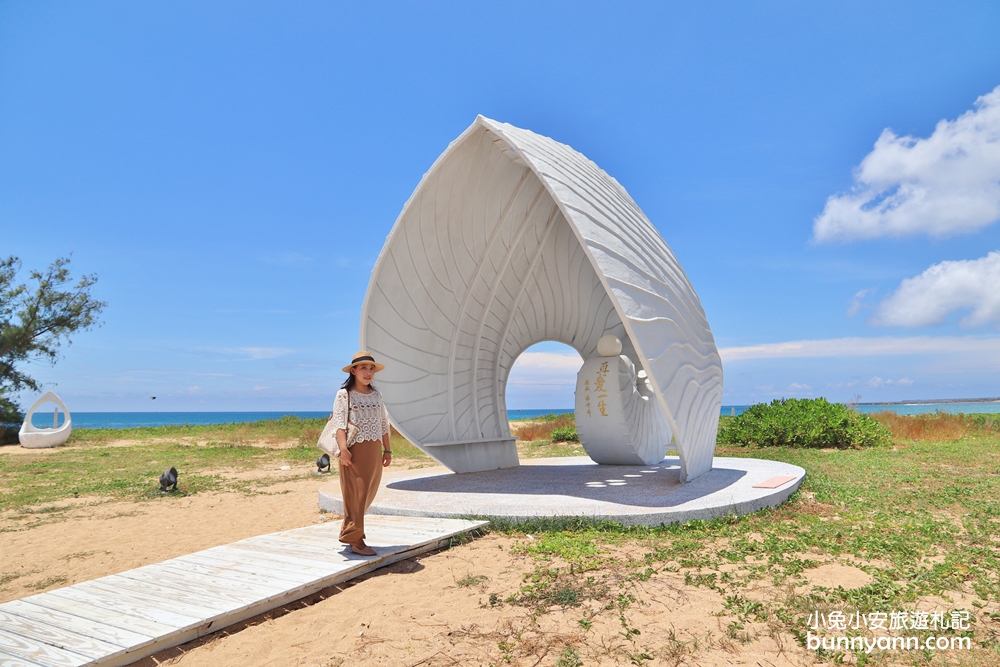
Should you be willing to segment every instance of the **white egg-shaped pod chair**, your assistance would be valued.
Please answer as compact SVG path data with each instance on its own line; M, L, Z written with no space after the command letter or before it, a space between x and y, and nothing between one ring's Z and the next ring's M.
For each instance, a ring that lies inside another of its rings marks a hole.
M505 389L512 364L527 347L550 339L574 347L585 360L597 356L597 341L609 333L622 341L622 353L643 372L668 425L681 461L681 480L689 481L711 469L721 404L722 365L700 301L669 247L621 185L583 155L549 138L480 116L434 163L403 208L375 264L362 311L360 343L387 366L375 377L394 425L411 442L456 473L516 466L519 462L507 419Z
M26 448L48 448L64 444L70 436L72 431L72 422L71 415L65 404L54 392L48 391L41 396L29 409L19 431L19 443ZM63 410L65 417L64 423L60 426L52 428L37 428L32 423L32 416L41 406L50 401Z

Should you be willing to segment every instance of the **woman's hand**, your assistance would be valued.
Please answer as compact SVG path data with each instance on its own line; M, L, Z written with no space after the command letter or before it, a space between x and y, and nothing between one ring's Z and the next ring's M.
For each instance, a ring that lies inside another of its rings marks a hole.
M391 462L392 453L389 451L384 451L383 454L382 463L383 467L388 467Z
M346 442L346 431L343 429L337 429L336 435L340 454L339 458L342 464L347 467L352 467L352 456Z

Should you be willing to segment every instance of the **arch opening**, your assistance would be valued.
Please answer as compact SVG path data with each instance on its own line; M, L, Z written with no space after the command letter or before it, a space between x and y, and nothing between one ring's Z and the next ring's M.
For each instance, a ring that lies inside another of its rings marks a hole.
M38 429L57 428L65 424L66 418L66 412L59 405L52 401L47 401L37 406L31 416L31 425Z
M526 417L548 412L561 413L574 411L575 391L577 375L584 360L578 350L564 343L556 341L544 341L530 346L517 357L511 367L504 391L507 415L511 419L519 417L521 412Z

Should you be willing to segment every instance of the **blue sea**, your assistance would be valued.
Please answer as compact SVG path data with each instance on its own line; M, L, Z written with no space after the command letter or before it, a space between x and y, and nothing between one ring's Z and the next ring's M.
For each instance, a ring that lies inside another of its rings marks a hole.
M73 428L122 428L179 425L196 425L249 422L267 420L275 420L287 415L296 416L304 419L325 418L329 416L329 411L293 411L289 412L273 411L269 412L72 412ZM886 404L861 404L854 407L860 412L865 413L889 410L905 415L928 413L939 411L951 413L1000 413L1000 401L987 402L926 403ZM513 421L530 419L549 414L573 413L572 408L549 408L551 409L508 410L508 419ZM720 415L740 415L750 406L745 405L728 405L721 408ZM36 413L32 421L39 427L51 426L51 413Z
M200 425L230 423L241 423L268 420L275 420L287 415L293 415L304 419L323 418L329 417L329 411L310 411L282 412L72 412L73 427L96 429L146 427L177 425ZM51 413L45 414L36 413L32 420L35 425L41 427L51 427L52 423Z

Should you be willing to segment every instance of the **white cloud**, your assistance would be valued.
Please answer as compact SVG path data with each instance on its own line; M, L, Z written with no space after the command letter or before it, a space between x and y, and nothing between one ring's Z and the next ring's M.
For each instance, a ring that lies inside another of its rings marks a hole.
M282 266L303 266L312 263L312 258L295 251L282 251L262 258L265 263Z
M789 390L794 391L799 391L810 390L811 388L808 384L793 383L789 386Z
M524 352L515 362L512 369L528 371L540 370L566 372L577 373L583 364L582 358L577 354L570 355L548 352Z
M891 386L895 385L900 386L909 386L915 383L908 378L903 378L896 380L888 379L884 380L877 376L875 376L865 383L868 387L876 389L885 386Z
M814 236L817 241L846 240L924 233L939 236L975 231L1000 219L1000 91L999 87L976 100L974 108L953 121L941 120L929 138L899 137L888 129L884 130L869 153L854 172L855 184L850 192L829 197L823 211L814 221Z
M827 383L827 389L833 389L852 388L858 385L859 383L856 379L848 382L832 383Z
M918 276L903 280L896 292L883 300L872 317L871 322L878 325L916 327L943 323L948 315L958 310L971 309L970 313L960 321L960 325L967 327L984 325L990 323L1000 327L1000 252L994 251L982 258L974 260L947 261L931 266Z
M867 289L863 289L857 292L852 298L846 311L847 317L853 317L861 310L865 297L877 291L877 288L869 288Z
M507 406L511 409L571 409L574 404L574 391L578 372L583 362L579 354L567 347L566 352L550 351L525 351L515 360L507 380Z
M511 369L508 384L516 386L575 386L577 373L584 362L578 354L569 355L552 352L525 352L516 360Z
M258 386L254 386L253 391L260 391L272 388L268 386L264 386L256 385Z
M294 350L283 348L256 347L243 347L235 349L238 352L246 355L253 360L270 359L280 357L288 354Z
M789 358L816 358L878 356L884 355L971 354L996 357L1000 355L1000 336L932 337L927 336L901 337L886 336L875 338L860 338L856 337L832 339L804 340L736 347L720 348L719 352L724 362L754 359Z

